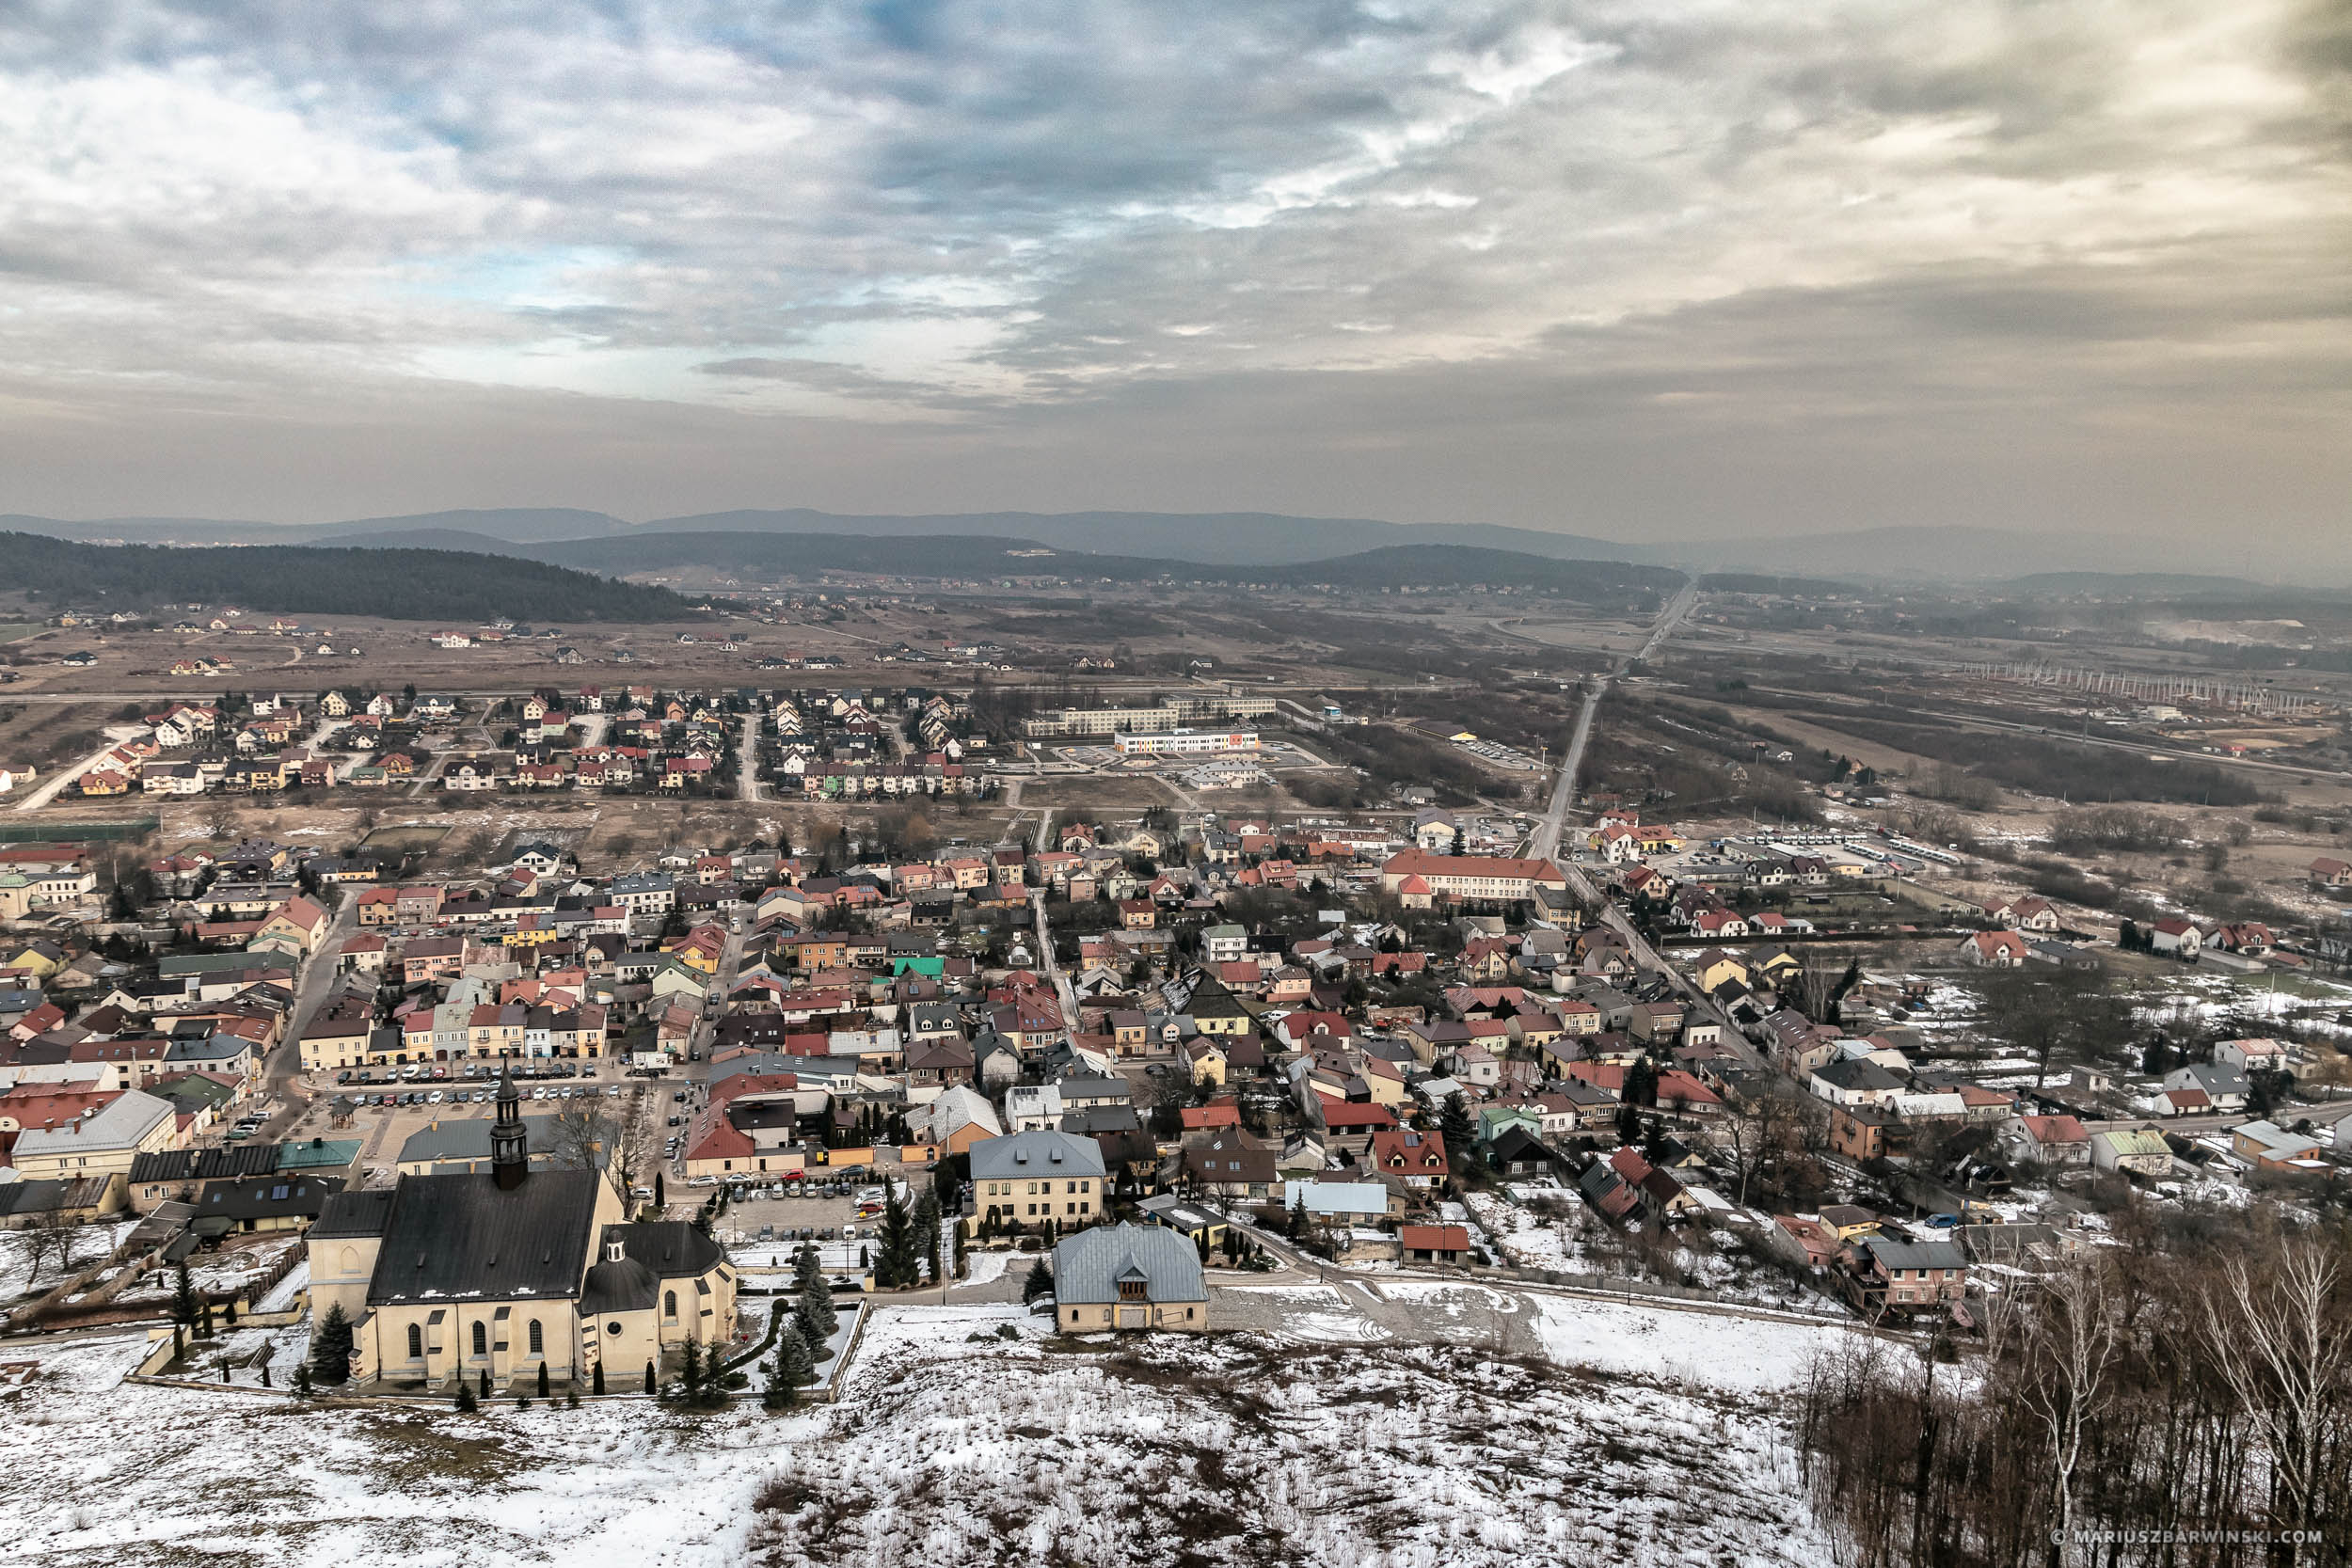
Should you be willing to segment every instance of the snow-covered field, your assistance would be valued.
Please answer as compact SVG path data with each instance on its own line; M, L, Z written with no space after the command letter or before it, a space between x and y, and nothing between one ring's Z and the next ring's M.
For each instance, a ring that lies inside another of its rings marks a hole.
M142 1335L7 1347L39 1367L22 1389L0 1384L0 1512L10 1519L9 1560L33 1564L166 1564L206 1553L276 1564L813 1564L1061 1563L1140 1565L1275 1561L1336 1568L1522 1568L1527 1561L1827 1564L1829 1547L1803 1502L1772 1395L1844 1331L1436 1281L1350 1282L1241 1291L1250 1333L1067 1342L1017 1305L882 1306L872 1315L840 1403L771 1418L749 1402L709 1417L682 1416L636 1398L459 1416L449 1408L305 1406L283 1397L119 1384L147 1345ZM303 1339L301 1329L275 1331L273 1372L281 1386Z

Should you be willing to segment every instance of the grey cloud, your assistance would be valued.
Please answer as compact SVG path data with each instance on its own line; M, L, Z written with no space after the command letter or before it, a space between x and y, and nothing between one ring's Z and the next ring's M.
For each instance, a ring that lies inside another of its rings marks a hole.
M998 505L1260 506L1623 528L1885 522L1943 482L1958 505L2042 484L2050 519L2145 502L2185 534L2211 525L2207 484L2138 485L2234 438L2264 453L2265 478L2235 504L2298 517L2342 463L2265 436L2339 407L2346 372L2340 260L2352 246L2344 7L2251 0L2197 43L2237 71L2201 76L2181 17L2063 0L1963 0L1924 12L1842 0L1764 0L1734 8L1651 0L1392 4L720 4L718 0L281 5L262 0L30 0L0 15L0 272L22 309L0 322L0 394L24 430L89 420L156 430L150 458L102 466L52 440L14 451L0 507L242 482L246 514L555 501L650 514L751 502L964 507L954 475ZM175 396L349 455L364 501L296 508L327 480L289 474L277 441L169 444ZM498 494L391 494L363 456L373 424L469 454L425 469ZM515 427L497 462L442 416L454 406ZM613 437L628 408L677 436L670 447ZM160 495L67 509L195 510ZM2085 498L2086 472L2114 473L2113 499Z

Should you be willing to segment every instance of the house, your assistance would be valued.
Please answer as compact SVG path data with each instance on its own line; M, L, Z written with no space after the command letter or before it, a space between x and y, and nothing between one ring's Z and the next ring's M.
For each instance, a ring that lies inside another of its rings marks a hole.
M2202 934L2192 922L2177 917L2169 917L2155 922L2147 928L2153 952L2175 956L2187 960L2196 960L2202 949Z
M2164 1075L2160 1086L2165 1091L2202 1091L2212 1111L2227 1113L2245 1108L2252 1090L2250 1082L2242 1070L2224 1062L2191 1063Z
M2352 863L2337 858L2322 857L2311 861L2308 869L2309 879L2314 885L2325 888L2352 887Z
M2259 1170L2282 1170L2301 1167L2321 1159L2326 1146L2313 1134L2287 1131L2267 1120L2255 1120L2231 1130L2232 1152Z
M1087 1227L1104 1211L1105 1167L1099 1144L1094 1139L1040 1128L975 1142L970 1149L975 1217L1017 1225L1042 1225L1049 1221Z
M1973 966L2010 969L2021 967L2028 958L2031 950L2026 940L2014 930L1997 929L1972 934L1960 942L1959 955L1962 961Z
M1448 1158L1442 1140L1434 1134L1408 1129L1373 1132L1365 1165L1382 1177L1398 1180L1409 1188L1423 1189L1442 1188L1449 1177Z
M1896 1310L1934 1308L1959 1303L1966 1292L1967 1263L1958 1247L1947 1241L1899 1242L1873 1236L1857 1243L1866 1267L1866 1296Z
M1405 1225L1400 1231L1400 1243L1404 1261L1457 1265L1469 1259L1470 1241L1467 1227L1460 1225Z
M1279 1187L1276 1147L1257 1141L1236 1126L1215 1128L1200 1144L1188 1144L1182 1154L1184 1176L1203 1190L1227 1198L1264 1198Z
M2079 1119L2071 1116L2025 1116L2018 1118L2018 1144L2024 1157L2053 1167L2087 1164L2090 1157L2090 1135Z
M2169 1176L2174 1164L2170 1147L2162 1133L2151 1128L2101 1131L2090 1138L2090 1159L2093 1168L2153 1177Z
M1156 1226L1124 1224L1086 1229L1058 1243L1054 1251L1055 1320L1063 1333L1157 1329L1202 1333L1209 1327L1207 1286L1195 1242L1178 1229Z
M2287 1047L2278 1040L2265 1038L2223 1040L2214 1046L2213 1056L2215 1062L2236 1069L2239 1072L2249 1075L2257 1069L2284 1073L2290 1072L2291 1054Z

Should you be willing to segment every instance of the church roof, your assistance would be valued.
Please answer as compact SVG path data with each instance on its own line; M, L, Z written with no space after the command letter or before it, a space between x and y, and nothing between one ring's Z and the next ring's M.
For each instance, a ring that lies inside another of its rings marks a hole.
M406 1176L395 1187L368 1297L371 1307L449 1299L571 1298L582 1278L594 1235L600 1176L593 1171L542 1167L512 1189L502 1189L487 1175L467 1174Z

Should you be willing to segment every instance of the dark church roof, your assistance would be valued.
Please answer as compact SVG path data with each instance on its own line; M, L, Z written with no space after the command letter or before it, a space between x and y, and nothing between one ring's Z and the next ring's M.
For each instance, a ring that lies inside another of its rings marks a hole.
M542 1168L513 1188L502 1189L486 1174L404 1176L395 1187L367 1301L373 1306L454 1299L570 1298L580 1286L594 1239L594 1218L602 1177L593 1171Z
M330 1196L307 1234L310 1240L378 1237L383 1235L394 1194L389 1188L359 1191L347 1190Z
M607 1226L598 1245L606 1250L618 1242L624 1254L619 1259L599 1261L588 1271L580 1307L580 1315L588 1317L655 1307L662 1279L689 1278L702 1275L723 1259L717 1243L690 1223L667 1221Z

